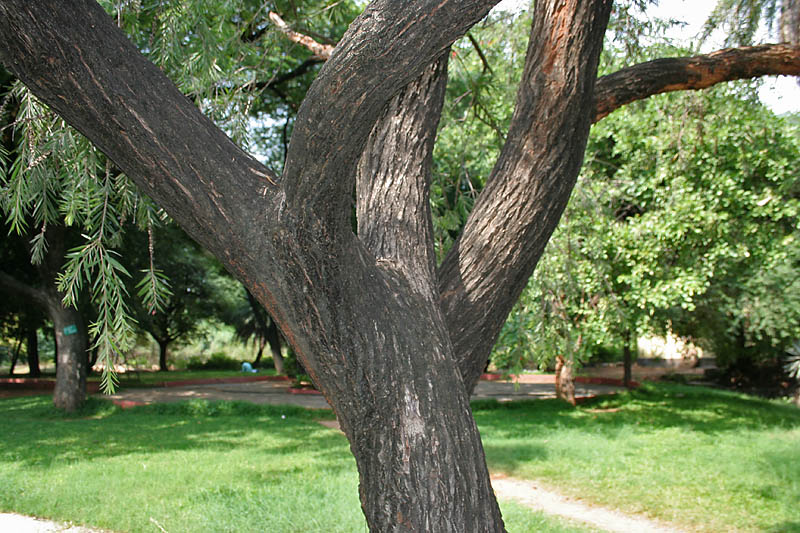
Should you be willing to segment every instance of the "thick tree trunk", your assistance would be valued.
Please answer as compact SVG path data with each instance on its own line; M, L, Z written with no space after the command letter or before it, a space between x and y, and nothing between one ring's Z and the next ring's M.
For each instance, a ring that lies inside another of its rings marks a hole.
M29 370L29 377L39 377L41 374L39 358L38 341L37 330L32 328L28 330L27 339L27 355Z
M79 312L71 307L65 307L62 303L59 295L55 292L51 296L48 307L49 315L54 325L57 350L57 361L56 386L54 392L53 401L55 406L68 412L76 410L85 401L86 381L86 353L88 349L88 336L84 322Z
M229 142L155 67L140 56L98 6L85 0L73 0L67 9L54 0L0 2L0 59L39 96L95 143L194 238L216 255L270 312L314 381L336 411L359 467L363 510L373 531L497 531L503 528L465 390L473 386L506 316L529 277L563 209L580 168L593 110L593 84L611 1L537 1L528 59L507 144L461 238L440 269L439 296L433 283L422 164L427 159L429 120L415 132L391 124L411 101L436 91L433 62L496 2L489 0L373 1L351 27L321 71L298 114L283 176L279 177ZM415 159L411 196L385 194L387 167L372 156L400 145ZM350 228L352 194L357 174L359 199L386 207L389 215L359 212L359 237Z

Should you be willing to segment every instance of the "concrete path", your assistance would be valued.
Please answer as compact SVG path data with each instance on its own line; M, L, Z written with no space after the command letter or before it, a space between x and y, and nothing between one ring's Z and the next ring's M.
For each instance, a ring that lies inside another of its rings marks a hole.
M129 406L146 403L171 402L194 399L244 401L258 404L295 405L307 408L331 408L322 394L294 394L290 392L290 383L286 381L259 381L242 383L221 383L190 385L177 387L135 388L123 389L109 397L122 406ZM490 398L503 402L527 399L555 398L554 384L550 383L514 383L498 381L481 381L476 388L473 399ZM576 383L576 398L616 393L622 387L606 385Z

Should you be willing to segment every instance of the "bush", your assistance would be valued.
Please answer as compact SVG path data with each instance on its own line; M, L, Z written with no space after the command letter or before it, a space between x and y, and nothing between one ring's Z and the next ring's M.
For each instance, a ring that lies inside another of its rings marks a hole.
M208 360L204 361L198 356L191 357L187 364L187 369L192 370L239 370L241 367L241 362L229 357L223 352L215 352Z

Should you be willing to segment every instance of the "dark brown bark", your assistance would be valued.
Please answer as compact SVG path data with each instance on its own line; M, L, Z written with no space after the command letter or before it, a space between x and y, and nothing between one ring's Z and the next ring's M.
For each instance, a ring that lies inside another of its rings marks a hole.
M675 91L704 89L723 82L769 75L800 75L800 46L787 44L769 44L765 45L720 50L709 54L690 57L664 58L632 66L600 78L597 82L595 90L595 123L623 105L657 94Z
M598 59L611 6L611 1L564 2L535 2L533 24L526 62L506 143L487 183L473 210L459 239L447 255L439 269L439 286L442 308L467 389L473 390L505 320L525 286L565 206L580 170L591 121L592 97Z
M358 463L364 511L372 530L497 531L503 527L491 489L479 438L438 309L413 291L404 272L381 265L350 229L350 207L357 163L372 127L386 103L492 7L493 1L373 2L350 29L312 87L296 121L284 175L280 180L238 149L180 95L155 67L144 61L96 5L76 0L66 10L60 2L26 2L14 0L0 4L0 59L39 96L85 134L249 288L279 324L299 358L336 411Z
M167 363L167 359L169 340L161 339L155 339L159 347L159 370L163 372L170 371Z
M416 80L391 101L374 127L359 162L357 181L357 217L359 238L373 254L382 266L403 274L416 292L434 303L438 298L435 284L435 255L433 245L433 231L429 197L433 144L443 105L447 78L448 53L445 53Z
M320 72L298 114L284 172L280 178L243 152L184 98L162 73L139 54L96 4L83 0L69 2L8 0L0 4L0 60L39 96L88 137L198 241L216 255L270 312L314 381L336 411L358 464L362 505L371 529L378 531L495 531L503 529L464 385L473 385L501 326L531 272L562 211L579 171L593 111L593 86L610 0L537 2L529 54L507 143L460 241L440 268L441 309L436 303L424 183L433 120L415 120L414 105L432 106L439 81L432 63L496 2L488 0L373 1L353 24ZM380 144L407 142L410 164L387 165L373 157ZM359 197L390 212L385 215L360 212L358 238L351 229L351 203L357 175ZM413 194L392 193L389 178L400 168L415 173Z
M662 92L703 88L722 82L771 74L793 74L797 72L800 59L796 48L783 45L763 45L763 46L725 50L690 58L669 59L637 65L597 80L594 118L596 122L621 105ZM455 299L455 303L444 309L457 312L447 318L447 323L455 328L451 330L451 339L463 339L456 348L461 356L463 376L480 376L479 367L485 367L493 343L505 318L500 312L495 323L485 323L485 309L489 306L477 305L464 308L462 299ZM402 163L409 172L424 176L425 161L426 152L410 153L391 142L377 143L371 141L363 157L368 158L373 169L385 168L390 169L384 182L371 185L375 189L370 193L358 193L359 225L364 226L363 216L378 211L383 207L368 196L379 194L394 182L401 186L409 182L409 178L402 179L404 173L390 171ZM478 276L495 267L492 262L505 242L485 242L486 250L483 255L471 258L476 264L470 272ZM462 328L471 328L475 323L485 326L483 338L488 342L477 343L462 335ZM419 206L417 193L413 192L407 197L400 195L391 199L412 210ZM443 277L453 275L452 270L440 269L440 286L456 283ZM313 51L322 46L306 36L299 36L307 38L297 42L308 46ZM427 127L435 130L436 121L416 124L420 131L417 136L422 139L422 130ZM539 254L533 253L523 271L532 270ZM395 105L393 121L403 121L402 113ZM502 282L495 289L505 297L507 288ZM513 287L519 283L510 275L508 285ZM328 59L328 53L320 53L320 59ZM545 118L540 123L546 128L548 124ZM391 122L392 113L388 113L387 123ZM535 224L546 224L540 218ZM442 300L454 299L451 294ZM481 299L478 295L472 295L475 300ZM360 226L360 235L366 230ZM376 232L383 226L378 223ZM664 72L661 66L668 67Z
M37 377L41 375L39 356L37 330L32 328L27 331L27 357L29 369L29 377Z

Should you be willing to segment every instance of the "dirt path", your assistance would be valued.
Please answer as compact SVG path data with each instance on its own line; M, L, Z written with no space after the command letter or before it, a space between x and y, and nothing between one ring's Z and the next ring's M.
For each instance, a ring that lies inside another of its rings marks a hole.
M11 513L0 513L0 531L11 533L102 533L102 530L92 529L80 526L73 526L69 524L59 523L43 519Z
M644 517L627 515L620 512L600 507L588 505L575 500L571 500L557 493L542 489L535 482L492 475L492 485L498 498L512 500L530 508L588 524L606 531L617 533L682 533L682 530L659 524Z

